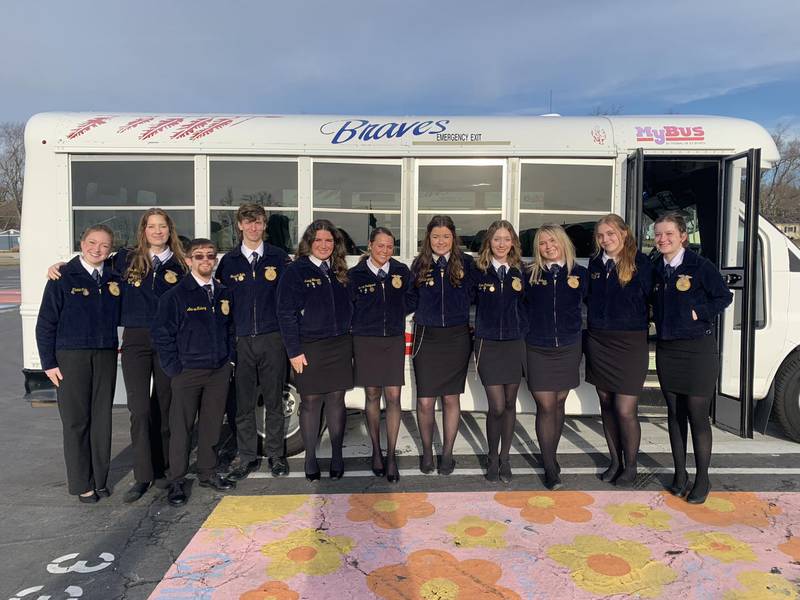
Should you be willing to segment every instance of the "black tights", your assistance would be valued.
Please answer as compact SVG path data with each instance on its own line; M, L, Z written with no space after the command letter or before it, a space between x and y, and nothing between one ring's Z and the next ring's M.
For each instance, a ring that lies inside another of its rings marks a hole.
M319 471L316 456L316 448L320 430L321 416L322 407L324 406L327 427L331 442L332 454L330 466L330 470L343 470L342 448L346 419L346 413L344 401L345 391L336 391L323 394L302 395L299 410L300 431L305 445L305 472L310 473L315 473Z
M536 434L542 457L542 463L546 473L551 476L556 476L559 470L556 455L558 446L562 433L565 417L565 402L568 394L568 390L560 391L538 391L532 392L537 408L535 423Z
M686 470L686 461L688 425L691 424L691 431L696 470L694 489L695 495L702 495L709 490L709 469L712 447L712 432L709 419L711 397L679 394L662 390L666 400L668 411L668 429L675 470L673 485L682 488L688 476Z
M460 394L442 396L443 418L443 435L442 458L443 463L448 464L452 459L452 453L460 421ZM428 466L433 464L432 442L435 425L435 397L417 397L417 417L423 449L423 465Z
M365 409L366 424L372 443L372 469L383 469L383 462L381 456L380 425L381 410L380 406L381 396L385 397L386 405L387 468L387 475L397 475L397 468L395 458L395 451L401 419L400 394L401 386L389 386L385 387L365 387L366 398Z
M494 460L498 458L498 446L499 448L499 459L504 461L508 460L516 419L516 401L519 384L511 384L487 385L485 389L488 402L488 411L486 425L489 459Z
M637 464L641 435L641 428L638 419L638 396L605 391L598 388L597 392L600 400L601 415L605 436L609 451L611 463L609 467L601 476L602 481L613 481L630 484L634 481L637 473Z

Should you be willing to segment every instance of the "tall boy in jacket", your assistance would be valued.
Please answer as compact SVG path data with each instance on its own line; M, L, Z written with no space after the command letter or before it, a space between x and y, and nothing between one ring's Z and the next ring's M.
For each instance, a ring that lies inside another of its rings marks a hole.
M233 321L231 317L232 305L228 290L212 277L217 251L213 241L200 238L191 241L187 253L191 273L160 298L156 320L152 329L152 337L164 372L170 377L173 397L170 409L170 431L169 469L170 489L167 502L176 507L187 502L184 486L188 465L193 424L198 419L197 466L200 486L223 491L231 489L236 484L216 473L217 459L215 447L219 439L234 355Z

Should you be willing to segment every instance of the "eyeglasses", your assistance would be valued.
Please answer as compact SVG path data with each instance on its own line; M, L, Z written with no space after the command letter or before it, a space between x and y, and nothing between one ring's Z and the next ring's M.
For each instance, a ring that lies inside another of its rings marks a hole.
M199 253L191 254L191 259L199 261L204 259L212 261L216 259L217 255L214 251L210 253L204 253L206 254Z

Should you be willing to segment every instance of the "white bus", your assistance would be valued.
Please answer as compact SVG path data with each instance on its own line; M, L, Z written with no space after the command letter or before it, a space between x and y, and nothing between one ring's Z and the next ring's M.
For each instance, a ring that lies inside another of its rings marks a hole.
M769 169L779 156L770 135L756 123L732 118L672 115L609 117L418 117L45 113L32 117L26 127L26 161L21 260L24 364L28 391L42 381L34 331L47 265L75 254L81 230L99 221L114 228L119 245L133 245L136 222L144 208L158 205L169 211L183 237L208 236L224 251L236 246L235 210L241 202L257 202L267 207L269 241L291 252L301 232L314 218L328 218L348 234L353 263L365 248L370 230L385 225L397 234L397 257L411 263L430 216L443 212L453 217L466 250L475 252L490 221L504 217L518 227L525 255L531 255L533 234L542 223L555 222L564 225L584 263L593 251L593 222L608 212L620 213L632 225L644 252L653 252L653 222L662 212L679 210L688 218L691 246L720 266L736 298L719 322L722 365L713 417L718 426L752 437L754 414L763 421L773 406L787 434L800 442L800 251L772 224L758 217L757 202L760 169ZM585 384L571 393L566 408L571 415L599 414L599 404L593 387ZM486 411L483 389L471 368L461 406L468 411ZM293 388L287 383L286 408L290 451L300 449ZM413 376L409 361L402 401L404 410L415 406ZM534 412L534 401L522 385L518 400L519 412ZM357 389L347 393L347 406L363 408L363 392ZM120 377L118 400L125 401Z

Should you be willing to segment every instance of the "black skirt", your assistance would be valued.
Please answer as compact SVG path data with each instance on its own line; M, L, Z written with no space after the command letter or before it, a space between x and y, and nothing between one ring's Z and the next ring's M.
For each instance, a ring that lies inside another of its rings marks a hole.
M353 369L352 364L353 350L352 335L343 335L319 340L302 342L302 349L308 363L301 374L295 373L295 383L300 395L321 394L337 391L347 390L353 388Z
M371 336L353 336L353 345L355 380L355 385L361 387L371 387L400 386L404 385L405 347L405 335L387 337Z
M712 396L718 380L720 365L717 344L713 335L708 335L698 339L684 340L658 340L656 347L656 367L660 385L663 391L696 396Z
M417 397L434 397L464 393L467 370L471 349L471 340L468 324L444 328L416 326L412 353L417 393Z
M475 340L474 355L481 381L484 386L510 384L519 384L523 375L523 365L525 358L524 340L510 340L500 341L480 338Z
M537 347L526 344L526 376L528 388L532 393L538 391L557 391L574 389L580 385L580 375L579 371L582 354L582 345L579 341L572 345L560 347Z
M649 353L647 331L625 331L587 330L585 340L586 365L585 380L603 391L636 396L641 395L649 364Z

